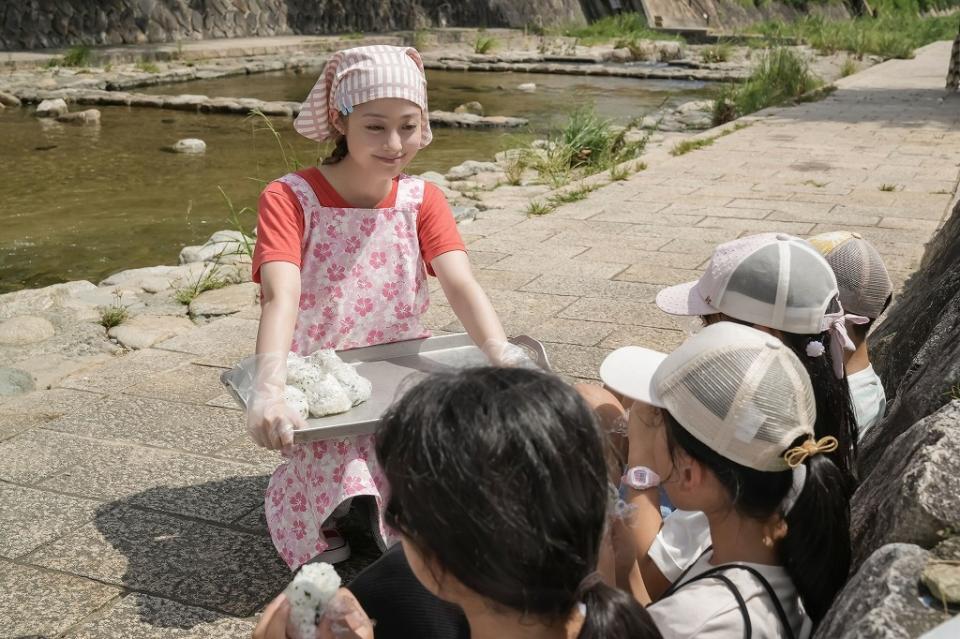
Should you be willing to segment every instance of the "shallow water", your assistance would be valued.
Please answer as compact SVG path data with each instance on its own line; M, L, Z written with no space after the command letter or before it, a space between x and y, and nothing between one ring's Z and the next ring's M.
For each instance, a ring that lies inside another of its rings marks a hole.
M217 186L231 197L236 207L254 206L263 182L286 172L275 139L256 122L239 116L195 113L147 108L101 107L102 125L96 128L67 126L33 117L31 108L0 111L0 204L0 293L82 278L96 282L114 272L128 268L176 263L181 247L202 242L215 230L229 227L228 211ZM433 144L416 158L407 171L445 170L467 159L488 160L498 151L562 125L570 109L593 104L600 115L622 124L657 109L663 102L678 103L704 94L703 84L599 77L433 71L428 73L431 107L448 110L466 101L480 100L489 115L515 115L530 118L531 128L518 132L436 129ZM273 73L152 87L141 91L294 100L302 100L315 81L315 74ZM273 119L297 158L307 163L317 159L318 146L294 134L290 120ZM200 157L164 152L165 147L186 136L205 139L208 152ZM515 85L534 81L539 87L533 95L517 92ZM255 215L246 213L243 226L252 227Z

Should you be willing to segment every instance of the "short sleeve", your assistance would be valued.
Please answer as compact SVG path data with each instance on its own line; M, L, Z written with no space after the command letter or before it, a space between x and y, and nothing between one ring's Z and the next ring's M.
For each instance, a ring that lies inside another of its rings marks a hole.
M259 268L265 263L273 261L286 261L301 267L302 240L304 231L304 216L296 196L290 187L279 181L269 183L260 196L258 204L257 239L253 257L252 270L253 281L260 282Z
M661 529L648 550L648 556L671 584L679 579L683 571L695 562L711 543L709 523L704 512L677 510L665 518Z
M442 191L433 184L426 181L423 200L418 218L417 229L422 258L430 275L435 275L430 264L433 259L444 253L455 250L466 251L465 245L460 235L451 209Z

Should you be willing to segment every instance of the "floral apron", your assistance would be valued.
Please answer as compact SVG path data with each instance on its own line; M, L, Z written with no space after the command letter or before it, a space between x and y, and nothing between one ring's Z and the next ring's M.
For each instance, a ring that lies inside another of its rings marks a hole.
M424 181L401 175L394 207L383 209L334 208L321 206L310 184L293 172L279 179L293 190L305 215L305 228L302 247L301 294L291 350L303 356L322 348L342 350L429 336L420 319L429 306L426 272L417 237L417 217L424 193ZM320 528L341 502L359 495L373 496L381 514L386 482L374 453L373 435L367 435L298 445L270 479L265 498L265 513L272 540L286 563L294 570L328 547ZM378 531L387 544L396 540L394 534L384 524L380 514Z

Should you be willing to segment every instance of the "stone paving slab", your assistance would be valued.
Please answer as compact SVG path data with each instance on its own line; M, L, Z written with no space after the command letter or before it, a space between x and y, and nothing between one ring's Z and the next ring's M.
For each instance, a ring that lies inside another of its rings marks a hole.
M66 635L72 639L234 639L251 636L255 624L253 620L236 618L212 611L145 594L130 594L94 619L87 620Z
M0 484L0 512L4 513L0 521L0 556L14 559L30 552L43 544L58 538L73 528L93 519L101 502L73 497L7 484Z
M0 619L0 637L54 637L116 597L121 592L118 588L68 574L54 573L27 566L19 565L0 559Z
M120 506L103 513L94 521L27 556L23 559L37 566L94 579L100 582L199 606L230 615L248 616L285 586L290 577L287 567L280 559L269 538L124 506Z

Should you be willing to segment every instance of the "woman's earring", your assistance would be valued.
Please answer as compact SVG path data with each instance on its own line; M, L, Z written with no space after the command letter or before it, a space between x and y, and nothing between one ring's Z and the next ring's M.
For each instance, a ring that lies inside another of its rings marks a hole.
M773 540L770 536L766 535L762 538L762 544L768 548L772 548L774 544Z

